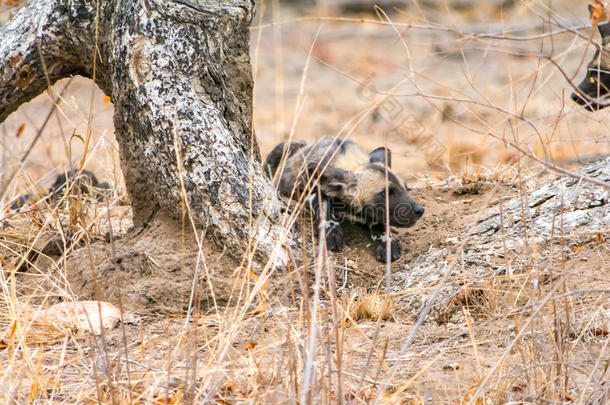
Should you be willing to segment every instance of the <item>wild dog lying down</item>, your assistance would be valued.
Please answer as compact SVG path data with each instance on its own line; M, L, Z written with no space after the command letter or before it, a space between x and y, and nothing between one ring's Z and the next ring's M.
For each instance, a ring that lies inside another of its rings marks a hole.
M78 182L78 186L80 187L80 191L84 194L90 193L92 197L98 200L102 200L103 194L98 191L111 188L107 182L100 183L94 173L88 170L83 170L82 173L78 169L74 169L66 173L62 173L57 176L55 181L49 189L48 194L42 199L46 201L50 201L60 197L68 185L69 184ZM17 210L31 201L34 200L34 196L30 194L26 194L18 197L11 206L11 210Z
M367 227L375 244L374 255L377 261L386 262L386 226L388 217L390 226L403 227L410 227L424 214L424 208L413 200L407 191L405 181L391 171L391 151L381 146L368 155L361 147L352 141L330 137L326 137L314 143L308 143L304 141L288 141L280 143L270 152L265 162L265 169L276 183L281 194L295 199L308 194L309 205L315 216L319 217L319 206L324 205L327 223L326 236L327 247L334 252L341 251L343 247L343 233L340 223L345 220ZM400 257L402 248L396 240L390 238L390 260L394 261ZM282 166L282 155L285 162Z
M610 22L598 23L598 29L601 35L602 41L602 48L597 50L587 69L587 73L583 81L579 84L578 89L571 96L572 100L583 106L590 111L595 111L600 110L610 105Z

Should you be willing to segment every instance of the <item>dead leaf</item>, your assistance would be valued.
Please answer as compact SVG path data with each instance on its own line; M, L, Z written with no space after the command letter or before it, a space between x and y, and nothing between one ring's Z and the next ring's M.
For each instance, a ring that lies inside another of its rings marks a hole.
M22 134L25 128L25 123L22 123L18 128L15 137L18 138L22 135Z
M600 232L599 231L596 235L596 243L601 244L605 242L605 238L603 234Z
M593 26L597 26L601 22L608 20L609 18L608 4L606 0L593 0L589 7L590 17Z
M392 297L385 294L375 293L370 293L357 298L350 314L351 318L355 320L370 319L376 321L380 316L382 320L390 319L393 314L394 304Z
M576 245L572 246L572 251L576 253L581 251L585 249L586 248L586 244L582 244L584 245Z
M603 326L599 327L594 327L590 329L591 334L598 337L605 337L609 335L609 333L608 329Z

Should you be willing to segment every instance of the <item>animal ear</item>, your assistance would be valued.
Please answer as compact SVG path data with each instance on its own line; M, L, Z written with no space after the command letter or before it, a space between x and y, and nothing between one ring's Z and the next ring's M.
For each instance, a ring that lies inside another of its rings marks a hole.
M355 182L355 178L353 172L336 168L327 168L320 178L320 185L323 193L330 197L331 197L343 200L349 200L353 190Z
M591 4L588 4L588 10L590 14L590 19L591 17L595 11L595 7Z
M387 164L388 167L391 167L391 150L384 147L379 147L369 154L369 159L370 163L376 163Z
M319 162L311 161L307 163L307 179L313 179L319 177L319 184L322 192L328 196L340 199L345 199L349 194L353 184L355 183L355 178L353 172L342 169L331 167L327 167L323 170L323 164Z

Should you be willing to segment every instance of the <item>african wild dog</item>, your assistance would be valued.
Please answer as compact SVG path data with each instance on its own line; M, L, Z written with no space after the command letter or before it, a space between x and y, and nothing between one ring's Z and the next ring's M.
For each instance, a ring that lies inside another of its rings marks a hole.
M103 190L110 190L110 185L106 182L100 183L94 173L88 170L83 170L82 172L78 169L74 169L66 173L62 173L57 176L55 181L49 189L47 194L42 200L49 202L62 196L67 186L73 183L78 183L80 190L83 194L89 194L94 198L100 202L103 198ZM36 198L31 194L26 194L18 197L11 206L11 210L16 210L27 204Z
M304 141L288 141L280 143L270 152L265 162L265 169L278 185L279 192L285 196L297 199L304 195L308 196L309 207L315 215L319 216L319 207L323 205L327 222L326 235L327 248L335 253L343 249L343 232L339 222L345 220L367 227L375 244L374 256L379 261L386 262L386 218L389 218L389 226L410 227L423 215L425 209L408 194L405 182L391 170L391 151L383 147L378 148L368 155L361 147L352 141L330 137L326 137L314 143L308 143ZM396 240L390 239L390 260L394 261L400 257L402 248Z
M597 49L596 53L588 66L587 73L583 81L579 84L578 88L572 95L572 100L583 106L590 111L596 111L607 107L610 103L610 22L598 23L598 29L601 35L602 41L601 49Z

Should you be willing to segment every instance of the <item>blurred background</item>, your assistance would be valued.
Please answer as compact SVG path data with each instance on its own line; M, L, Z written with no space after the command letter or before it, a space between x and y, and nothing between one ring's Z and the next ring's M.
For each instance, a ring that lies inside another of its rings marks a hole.
M348 136L370 150L387 143L392 150L394 169L414 185L469 171L501 177L516 171L519 153L506 142L515 143L529 153L568 168L610 153L609 111L587 112L569 99L572 89L567 79L578 85L600 37L589 21L587 1L547 0L519 1L503 0L379 1L375 3L357 0L295 1L259 0L251 31L251 57L255 78L254 125L263 156L277 143L289 137L315 139L329 135ZM70 82L59 104L25 163L19 164L51 109L51 94L45 93L19 109L0 126L1 147L0 170L3 185L15 168L18 173L6 196L12 198L35 187L46 188L67 165L81 160L90 110L93 135L87 167L121 191L123 185L112 120L113 106L90 80L77 77ZM0 23L4 22L21 6L19 1L2 0ZM69 80L62 80L53 87L52 94L57 97ZM521 168L542 166L524 158Z

